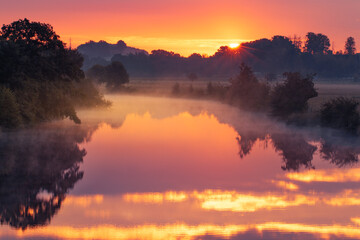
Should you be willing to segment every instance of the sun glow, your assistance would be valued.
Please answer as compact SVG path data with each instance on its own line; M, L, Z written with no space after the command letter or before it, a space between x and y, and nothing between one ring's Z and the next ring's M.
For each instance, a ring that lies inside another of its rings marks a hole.
M230 42L229 47L234 49L235 48L239 47L241 45L238 43L231 43Z

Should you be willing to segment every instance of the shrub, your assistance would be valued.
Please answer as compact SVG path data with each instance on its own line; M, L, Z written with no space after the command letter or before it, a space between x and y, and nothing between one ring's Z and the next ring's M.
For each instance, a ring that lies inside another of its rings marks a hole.
M356 131L360 124L360 115L357 109L359 102L352 99L342 97L338 97L327 102L322 106L321 111L321 125L326 127L330 127L334 128L348 130L346 131L352 132Z
M313 75L309 75L304 78L300 73L297 72L293 73L284 73L285 79L284 83L276 85L271 94L271 115L283 118L295 113L303 112L308 106L307 101L311 98L316 97L318 94L314 86L313 79Z
M258 110L266 108L268 104L269 93L270 89L268 85L259 81L255 76L251 68L244 64L241 64L240 71L239 75L235 78L231 80L231 85L229 89L229 99L231 103L238 105L242 108L247 109L254 110Z

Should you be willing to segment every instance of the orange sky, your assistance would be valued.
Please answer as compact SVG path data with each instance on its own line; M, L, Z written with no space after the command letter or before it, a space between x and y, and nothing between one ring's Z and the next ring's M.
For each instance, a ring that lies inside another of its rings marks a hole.
M309 31L320 32L329 36L331 40L335 42L335 49L342 49L346 38L351 35L356 39L360 38L360 16L357 12L360 8L360 0L305 0L301 1L285 0L225 0L221 1L211 0L106 0L99 1L91 0L55 0L51 1L43 0L1 0L0 23L7 24L17 19L26 17L32 20L50 23L66 43L72 37L72 42L75 46L91 39L97 41L102 39L114 43L121 39L131 46L142 48L148 51L160 48L177 52L183 55L188 55L194 52L213 54L219 46L241 41L269 37L278 34L288 36L293 34L304 35Z

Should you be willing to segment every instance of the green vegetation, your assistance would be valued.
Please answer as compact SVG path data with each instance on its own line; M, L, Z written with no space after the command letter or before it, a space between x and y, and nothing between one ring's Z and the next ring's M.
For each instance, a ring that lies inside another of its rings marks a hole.
M81 123L75 111L75 106L95 106L107 104L93 85L92 82L86 79L81 68L83 61L82 56L76 51L66 48L64 43L60 39L51 26L47 24L36 22L30 22L27 18L2 26L0 33L0 103L2 111L0 118L0 126L7 128L17 127L21 125L27 125L55 119L69 118L76 123Z

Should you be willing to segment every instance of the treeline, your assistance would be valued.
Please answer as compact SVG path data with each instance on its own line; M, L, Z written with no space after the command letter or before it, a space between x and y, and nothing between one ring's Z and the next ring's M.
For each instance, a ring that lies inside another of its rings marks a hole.
M51 26L47 24L36 22L32 22L27 19L23 19L2 27L0 33L0 127L12 128L24 125L34 124L55 119L68 118L72 120L76 123L81 123L75 111L75 106L91 106L106 105L107 103L99 93L91 81L86 79L84 73L81 68L83 63L83 57L77 51L66 48L64 43L60 39Z
M264 112L277 119L291 124L302 125L316 125L343 130L349 133L355 134L359 133L360 121L360 114L358 110L359 102L351 98L339 97L324 103L319 111L315 112L308 111L308 101L312 98L317 97L318 93L314 86L313 78L314 74L303 75L298 72L285 72L281 80L276 84L269 84L268 82L259 80L250 67L243 63L240 67L240 71L237 76L231 79L229 85L208 83L205 91L193 88L192 84L186 88L182 87L177 83L175 83L172 90L172 95L177 96L215 99L248 111Z
M234 49L226 46L221 46L214 55L208 57L195 53L188 57L183 57L176 53L163 50L155 50L148 54L144 53L124 55L122 54L117 54L112 57L111 61L118 61L124 64L129 73L133 77L149 77L186 76L191 73L196 74L200 77L230 77L237 73L235 70L241 61L252 67L256 73L260 73L264 76L273 76L269 79L274 80L279 75L285 72L299 71L305 74L315 72L321 77L351 78L356 80L360 80L360 56L356 53L355 42L354 38L349 37L344 46L344 51L334 52L330 50L330 40L326 35L313 33L309 32L304 41L297 37L292 38L281 36L275 36L271 39L262 39L250 42L242 43L239 47ZM101 58L87 58L85 62L85 68L87 69L96 64L106 65L108 62Z

